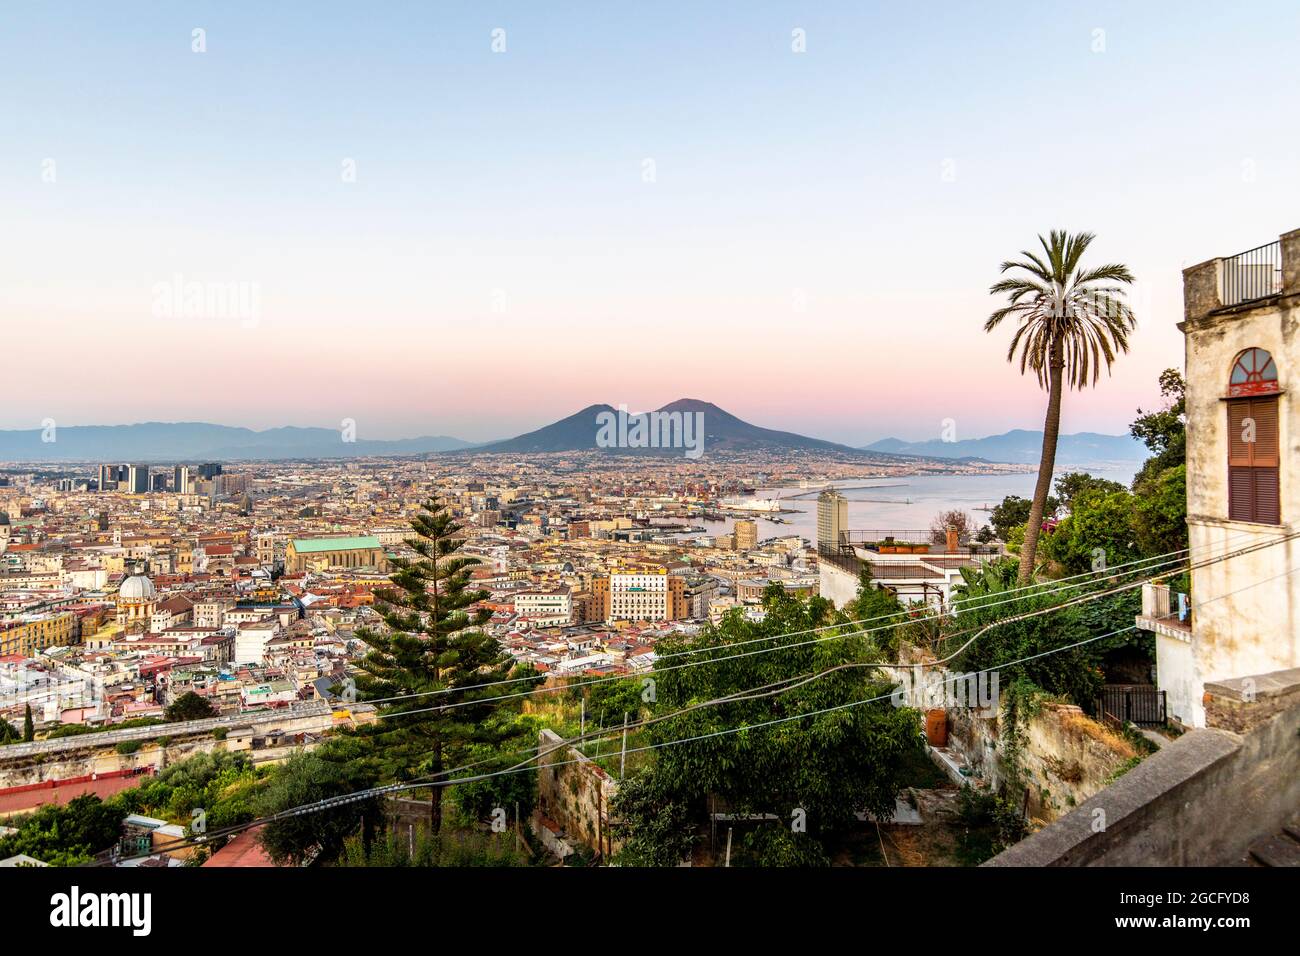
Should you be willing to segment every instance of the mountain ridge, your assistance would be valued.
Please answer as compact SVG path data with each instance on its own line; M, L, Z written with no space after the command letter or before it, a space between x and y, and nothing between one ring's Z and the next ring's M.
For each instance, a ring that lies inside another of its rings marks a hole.
M951 442L935 439L919 442L909 442L895 438L886 438L862 447L868 451L959 460L976 459L1016 464L1036 464L1040 460L1043 432L1034 430L1014 429L1001 434ZM1128 435L1109 435L1093 432L1080 432L1059 435L1057 461L1064 464L1080 464L1110 461L1141 461L1151 454L1145 445Z
M121 425L59 426L52 442L43 441L43 429L0 430L0 461L56 461L166 462L204 460L271 460L439 454L501 453L514 454L599 450L601 422L616 422L620 411L605 403L593 403L564 418L512 438L476 443L441 434L398 439L343 441L340 429L289 425L260 430L203 422L144 422ZM684 397L652 411L685 416L699 413L705 425L701 453L756 452L815 452L857 458L918 458L1036 465L1041 448L1041 432L1019 429L975 440L911 442L887 437L862 448L755 425L708 401ZM1084 432L1061 436L1058 459L1065 464L1106 461L1140 461L1148 455L1144 445L1131 437ZM633 455L681 455L688 449L679 446L667 448L608 446L609 452ZM683 427L678 439L697 440L692 423L690 432ZM624 440L630 434L624 421ZM606 440L617 430L609 427Z
M688 432L683 418L682 437L692 441L670 447L637 446L622 437L631 436L630 419L655 414L700 414L704 425L701 453L775 451L816 451L862 458L882 453L794 433L764 428L745 421L710 402L683 397L651 411L627 413L627 422L615 433L620 442L612 447L602 441L602 417L607 415L617 419L620 410L606 404L594 404L550 424L512 438L460 450L459 453L514 454L571 452L603 448L613 453L633 455L681 455L698 439L692 423ZM607 429L611 421L605 419Z
M43 441L44 429L0 431L0 461L61 461L164 462L192 460L265 460L301 458L341 458L376 455L408 455L457 450L473 444L451 436L422 436L408 439L343 441L342 430L308 426L282 426L261 430L203 422L145 422L120 425L58 426L53 433L54 441Z

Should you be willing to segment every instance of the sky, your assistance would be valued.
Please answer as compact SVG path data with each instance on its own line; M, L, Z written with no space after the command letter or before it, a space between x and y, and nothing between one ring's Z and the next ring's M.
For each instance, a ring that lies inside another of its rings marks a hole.
M1269 242L1300 225L1300 129L1287 112L1296 101L1300 3L1279 2L679 3L49 3L9 0L0 7L0 343L5 359L0 428L202 420L258 428L355 422L359 439L441 434L482 441L527 431L597 402L649 410L681 397L707 399L753 423L861 445L882 437L937 438L949 418L959 439L1042 425L1045 395L1004 358L1011 331L982 332L999 266L1053 227L1096 232L1090 261L1129 264L1139 325L1130 350L1095 390L1066 396L1063 430L1123 433L1137 408L1157 405L1159 371L1182 364L1181 269Z

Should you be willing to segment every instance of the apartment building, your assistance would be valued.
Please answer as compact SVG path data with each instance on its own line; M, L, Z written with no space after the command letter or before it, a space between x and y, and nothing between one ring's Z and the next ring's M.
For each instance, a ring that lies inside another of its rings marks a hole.
M267 647L281 630L280 622L271 617L263 620L241 624L236 632L234 652L234 662L241 664L255 664L260 665L265 663Z
M736 520L733 532L735 550L745 551L757 548L758 534L758 528L756 520Z
M513 596L513 605L516 614L530 619L538 626L562 626L573 622L574 613L572 596L569 587L521 591Z
M76 613L70 612L60 612L5 621L0 621L0 656L16 654L26 657L35 656L46 648L71 644L79 632Z
M608 580L609 608L607 620L652 621L672 619L672 595L669 575L666 568L647 567L611 571Z
M817 548L820 553L834 553L839 550L841 533L848 528L848 503L846 498L838 493L834 488L828 487L819 494L817 513Z

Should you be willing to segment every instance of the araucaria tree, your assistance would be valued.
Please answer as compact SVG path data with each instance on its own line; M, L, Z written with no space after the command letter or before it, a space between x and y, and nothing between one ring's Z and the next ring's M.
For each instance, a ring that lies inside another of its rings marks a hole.
M379 701L379 720L354 732L364 741L375 778L393 781L413 780L431 776L444 781L443 771L462 765L476 749L497 744L519 731L512 720L501 720L501 688L480 686L508 678L512 664L495 639L481 629L492 612L470 608L488 595L469 588L471 572L479 559L457 554L464 540L456 535L461 530L442 504L428 499L412 522L415 535L405 541L416 553L416 558L393 558L392 587L376 593L376 608L386 628L358 630L358 637L370 647L355 678L358 699ZM434 787L430 822L434 833L441 829L441 787Z
M1020 557L1018 583L1028 583L1033 573L1044 510L1052 480L1060 423L1062 397L1065 386L1081 389L1097 382L1103 362L1108 372L1117 354L1128 350L1128 334L1135 326L1135 318L1119 286L1131 284L1134 278L1126 265L1114 263L1084 270L1079 263L1094 238L1094 234L1051 231L1049 238L1038 237L1044 254L1022 251L1020 261L1003 261L1000 272L1013 274L992 285L991 294L1008 294L1008 305L992 313L984 326L987 333L1009 317L1019 323L1006 354L1010 363L1019 352L1021 373L1031 370L1049 394L1039 471Z

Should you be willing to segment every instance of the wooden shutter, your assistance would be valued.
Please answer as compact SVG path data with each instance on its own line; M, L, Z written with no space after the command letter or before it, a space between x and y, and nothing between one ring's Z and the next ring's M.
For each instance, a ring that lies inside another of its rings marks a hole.
M1256 523L1280 524L1280 495L1279 482L1280 448L1278 398L1237 399L1228 403L1229 519ZM1253 421L1254 441L1245 441L1247 419Z
M1229 520L1248 522L1254 521L1255 505L1254 507L1255 490L1253 470L1246 466L1229 466Z
M1244 434L1246 430L1246 420L1251 417L1251 402L1247 399L1228 402L1228 463L1230 467L1249 467L1252 463L1253 444L1244 440ZM1258 422L1255 427L1258 431Z
M1277 397L1267 399L1253 399L1250 403L1250 414L1256 424L1256 432L1251 464L1256 467L1265 467L1276 468L1279 464L1279 447L1278 402Z
M1255 467L1250 470L1254 479L1254 521L1269 524L1280 524L1279 472L1277 467Z

